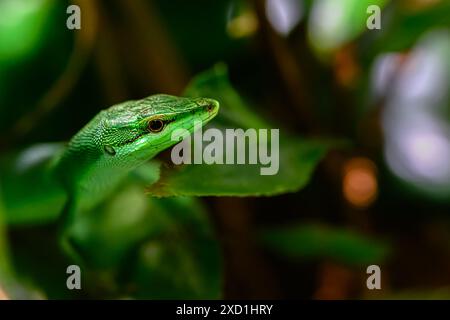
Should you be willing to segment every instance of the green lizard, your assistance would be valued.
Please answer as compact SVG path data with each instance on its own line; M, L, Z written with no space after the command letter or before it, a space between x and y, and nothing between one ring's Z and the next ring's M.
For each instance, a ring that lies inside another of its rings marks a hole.
M192 132L194 128L194 124L200 121L203 126L218 113L219 104L216 100L205 98L186 98L160 94L156 94L140 100L123 102L100 112L70 140L67 146L51 157L50 162L50 176L62 186L66 194L66 204L61 219L63 223L62 233L65 249L70 249L67 242L70 226L78 214L88 211L106 199L128 175L133 170L177 142L172 139L172 134L174 130L182 128Z

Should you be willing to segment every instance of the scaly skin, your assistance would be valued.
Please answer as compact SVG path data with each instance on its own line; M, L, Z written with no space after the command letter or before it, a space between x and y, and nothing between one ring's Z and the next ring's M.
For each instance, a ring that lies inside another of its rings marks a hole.
M62 183L68 195L68 202L65 209L64 218L66 226L78 212L82 212L91 208L103 201L126 176L129 172L177 142L171 139L172 132L177 129L186 129L191 133L194 129L194 123L200 121L203 126L217 114L219 107L218 102L212 99L202 98L184 98L167 95L157 94L140 100L123 102L101 112L74 136L60 157L56 160L54 172L56 178ZM159 120L164 124L161 130Z

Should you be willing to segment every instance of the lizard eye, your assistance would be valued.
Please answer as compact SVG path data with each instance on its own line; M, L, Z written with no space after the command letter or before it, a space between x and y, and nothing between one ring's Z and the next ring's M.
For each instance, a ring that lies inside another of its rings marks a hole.
M151 120L148 124L148 130L151 132L156 133L162 131L162 130L164 127L164 121L163 121L159 119L154 119L156 120Z

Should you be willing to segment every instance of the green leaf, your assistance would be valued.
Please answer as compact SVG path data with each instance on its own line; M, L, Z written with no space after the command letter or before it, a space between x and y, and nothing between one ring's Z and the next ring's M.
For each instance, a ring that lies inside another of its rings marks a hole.
M375 240L369 239L359 234L349 230L341 229L333 229L328 227L317 225L300 225L296 226L267 230L263 231L261 235L262 241L271 249L281 254L292 258L313 259L328 259L352 265L364 265L382 262L388 252L388 248L385 244Z
M387 25L384 31L376 40L370 50L373 55L383 52L400 51L406 50L412 47L422 35L428 31L435 29L444 29L450 27L450 22L448 18L450 14L450 2L444 1L424 10L416 11L407 11L403 9L401 5L396 4L392 13L396 19L391 19Z
M232 86L229 81L227 68L225 64L219 63L212 68L194 77L186 89L184 95L192 97L206 97L213 98L219 101L220 105L220 111L214 122L226 125L231 124L243 128L269 128L270 126L265 120L257 116L256 112L251 110L242 98Z
M286 140L280 142L279 159L279 172L274 175L261 175L261 165L249 164L210 164L184 165L173 168L164 167L159 181L148 189L149 193L161 197L180 195L201 196L270 196L290 192L296 192L306 185L310 179L318 163L323 157L331 146L339 144L337 142L316 140Z
M20 151L4 155L0 159L0 181L2 184L2 193L5 210L5 221L7 225L30 224L43 224L55 221L62 209L66 198L65 192L49 174L49 164L52 158L56 153L61 151L63 147L63 143L44 143L31 146Z

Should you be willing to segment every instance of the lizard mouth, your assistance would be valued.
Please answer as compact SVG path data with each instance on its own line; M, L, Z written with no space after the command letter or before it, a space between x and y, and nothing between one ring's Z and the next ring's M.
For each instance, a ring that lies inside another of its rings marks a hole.
M142 133L140 134L135 137L134 137L131 139L125 141L118 145L121 146L122 146L134 143L135 142L145 135L146 135L146 133Z

